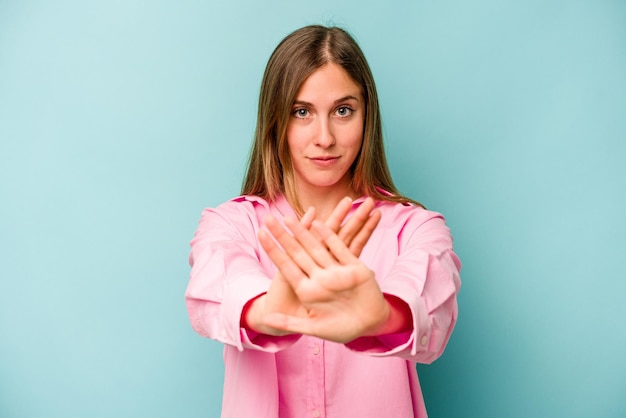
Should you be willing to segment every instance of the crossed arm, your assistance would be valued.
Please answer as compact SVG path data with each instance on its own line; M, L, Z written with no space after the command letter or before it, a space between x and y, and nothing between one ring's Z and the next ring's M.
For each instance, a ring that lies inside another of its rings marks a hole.
M382 293L372 271L357 258L380 220L380 212L374 209L374 201L370 198L365 200L343 226L341 225L351 208L351 200L346 198L340 202L326 222L315 220L314 209L308 210L299 222L295 218L285 217L284 228L274 217L267 217L265 224L267 230L258 231L259 242L277 267L277 272L267 292L249 302L244 310L241 320L242 326L253 331L269 335L305 334L341 343L346 343L360 337L395 333L410 330L412 325L411 311L405 302L393 296Z

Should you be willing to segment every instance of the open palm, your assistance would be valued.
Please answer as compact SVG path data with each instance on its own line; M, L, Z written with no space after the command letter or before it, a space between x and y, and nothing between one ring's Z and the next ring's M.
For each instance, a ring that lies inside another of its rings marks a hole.
M286 218L284 228L276 219L269 217L266 221L267 231L259 232L259 241L279 270L278 280L285 281L271 284L282 291L288 302L282 305L266 306L263 322L266 326L289 333L299 333L339 342L347 342L363 335L370 335L384 323L389 315L389 308L371 270L361 262L346 243L346 237L341 238L331 227L319 221L314 221L311 228L306 228L306 222L298 222L292 218ZM358 250L359 253L374 227L366 233L367 237ZM267 295L268 301L275 298L270 289ZM357 224L364 225L366 221L361 220Z

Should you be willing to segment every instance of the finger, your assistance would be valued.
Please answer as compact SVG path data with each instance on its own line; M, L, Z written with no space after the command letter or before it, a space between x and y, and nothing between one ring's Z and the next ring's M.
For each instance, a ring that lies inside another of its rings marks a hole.
M345 224L340 228L338 235L349 247L354 238L360 231L367 222L372 211L374 209L375 203L372 198L368 197L363 202L355 211Z
M300 223L312 233L318 241L321 241L321 239L314 230L311 229L311 225L316 216L314 207L309 207L305 213L300 220Z
M272 216L268 216L266 219L265 224L271 234L282 247L286 256L290 258L309 277L318 266L314 258L313 259L304 246L293 236ZM294 219L286 216L285 221L294 227L299 227L305 231L307 230Z
M337 233L340 229L341 224L344 222L345 218L349 212L352 207L352 201L349 197L345 197L340 201L326 221L326 224L333 232Z
M319 234L336 260L341 264L349 264L359 260L352 254L341 238L323 223L317 220L312 223L312 225Z
M377 226L381 218L381 212L378 210L374 210L368 218L366 222L349 244L349 248L352 254L353 254L357 257L359 257L363 249L367 243L373 232Z
M335 262L334 258L330 253L328 249L319 238L314 235L311 231L299 222L292 218L288 217L284 220L286 225L306 253L310 256L317 266L324 268L336 263ZM311 270L306 270L309 274L314 272Z
M257 234L260 244L281 273L283 277L287 280L292 287L295 287L302 280L306 278L304 273L300 268L285 252L280 249L273 239L270 233L263 229L260 229Z
M312 223L312 222L315 218L315 211L314 207L310 207L304 214L300 220L300 222L305 228L309 229Z

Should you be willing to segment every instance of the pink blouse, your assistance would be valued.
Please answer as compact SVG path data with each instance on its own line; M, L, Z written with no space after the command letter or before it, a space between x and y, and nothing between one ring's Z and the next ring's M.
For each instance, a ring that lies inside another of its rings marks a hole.
M271 203L254 196L241 196L214 208L205 209L191 244L191 277L185 294L191 325L200 335L224 342L225 377L222 410L222 418L258 417L275 418L330 417L426 417L426 411L414 363L430 363L441 355L449 339L457 318L457 296L460 286L460 261L453 251L451 235L441 215L418 207L377 201L382 219L359 257L373 271L382 291L402 299L412 310L413 330L406 333L359 338L345 345L301 335L273 337L248 331L240 327L241 314L246 302L267 291L276 268L259 245L256 234L269 212L279 219L295 213L283 196ZM353 202L353 211L364 199Z

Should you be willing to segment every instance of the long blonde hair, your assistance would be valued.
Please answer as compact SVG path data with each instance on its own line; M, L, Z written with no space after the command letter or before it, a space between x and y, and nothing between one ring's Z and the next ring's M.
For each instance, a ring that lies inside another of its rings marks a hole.
M298 198L286 135L287 126L295 98L301 85L315 70L328 63L333 63L342 67L361 88L365 103L364 134L361 149L351 168L351 186L356 193L369 196L375 199L404 203L421 204L399 194L392 180L385 157L380 113L376 88L370 68L358 44L346 31L340 28L312 25L296 30L281 41L272 54L265 69L260 91L256 131L250 155L248 169L242 189L243 195L256 195L271 201L283 193L301 215L303 211Z

